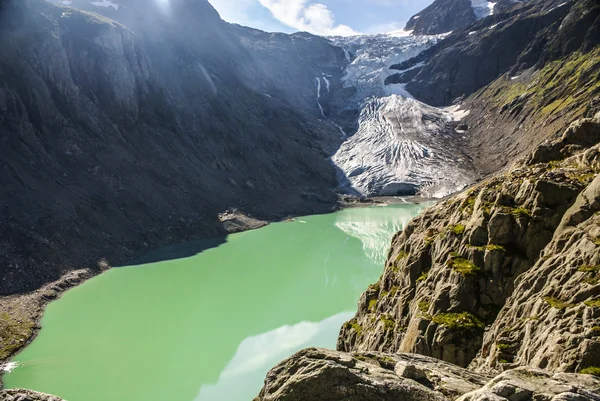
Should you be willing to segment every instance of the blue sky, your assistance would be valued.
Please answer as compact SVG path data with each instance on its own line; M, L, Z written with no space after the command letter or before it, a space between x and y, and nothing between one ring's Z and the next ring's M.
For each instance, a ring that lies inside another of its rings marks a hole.
M268 31L288 32L305 31L320 35L349 35L355 33L383 33L401 29L409 18L430 4L434 0L278 0L209 0L221 15L224 20Z

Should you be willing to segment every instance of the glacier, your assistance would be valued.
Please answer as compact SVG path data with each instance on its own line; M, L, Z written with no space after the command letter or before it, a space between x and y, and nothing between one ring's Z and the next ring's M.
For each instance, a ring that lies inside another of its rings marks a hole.
M468 113L456 107L443 109L430 106L415 99L406 90L403 84L384 85L386 78L399 71L390 70L390 66L412 58L442 39L446 35L424 36L404 36L395 34L331 38L332 42L354 57L345 68L342 83L343 88L354 88L354 93L343 107L360 110L355 132L349 135L331 159L338 170L338 181L343 191L361 196L395 196L420 195L425 197L440 198L462 189L478 179L469 158L462 152L465 130L456 130L457 122ZM417 64L411 68L419 68L424 64Z

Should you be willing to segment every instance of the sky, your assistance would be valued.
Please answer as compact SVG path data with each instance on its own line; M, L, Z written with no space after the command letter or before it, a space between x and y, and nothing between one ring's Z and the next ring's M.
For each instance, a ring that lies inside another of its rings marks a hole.
M279 0L209 0L225 21L236 23L271 32L281 32L290 33L300 31L305 31L322 36L385 33L403 29L406 22L412 16L433 2L432 0Z

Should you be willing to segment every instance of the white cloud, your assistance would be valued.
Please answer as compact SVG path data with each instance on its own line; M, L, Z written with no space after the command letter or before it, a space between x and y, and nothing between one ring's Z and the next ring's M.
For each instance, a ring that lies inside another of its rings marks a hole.
M304 31L319 35L349 36L358 34L353 29L346 25L336 23L334 14L326 5L318 3L308 4L308 0L259 0L260 4L269 10L275 18L285 25L297 30Z

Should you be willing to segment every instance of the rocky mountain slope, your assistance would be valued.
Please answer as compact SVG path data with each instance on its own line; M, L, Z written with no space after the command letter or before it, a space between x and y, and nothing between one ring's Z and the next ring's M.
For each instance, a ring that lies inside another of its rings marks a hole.
M394 238L384 273L379 281L361 296L357 316L342 327L336 351L310 349L299 352L270 371L256 400L490 400L597 400L600 395L600 362L600 282L599 275L600 151L600 112L595 117L576 121L560 137L547 141L509 170L427 210Z
M439 98L442 105L459 96L466 96L460 107L470 112L459 122L473 152L475 165L483 172L503 171L425 211L393 239L383 276L361 296L357 315L341 327L336 353L306 350L272 369L257 400L292 399L300 392L310 399L387 399L381 389L389 389L395 397L422 399L561 399L598 399L599 385L587 374L600 375L600 299L598 222L600 173L600 123L598 79L600 68L599 11L597 3L582 0L570 3L530 2L515 11L492 16L453 34L415 58L396 66L401 72L413 68L419 72L389 79L389 84L431 85L431 92L416 93L417 99L435 95L434 82L457 78L460 68L470 68L469 57L495 53L491 42L501 47L505 38L527 38L509 67L498 69L485 80L473 85L480 88ZM457 382L450 373L440 374L436 366L422 366L422 357L407 353L417 353L469 369L459 372L461 392L448 393L444 385ZM520 28L529 24L536 26L537 34L526 37ZM486 384L473 384L469 379L475 371ZM453 57L457 65L440 61ZM517 162L508 166L507 161L519 157ZM486 29L485 33L478 33L477 27ZM439 394L422 393L431 389Z
M327 158L341 142L337 128L320 120L314 96L315 74L340 74L340 65L346 62L343 51L324 40L307 34L287 37L260 35L254 42L236 35L234 28L223 22L207 2L172 2L165 14L158 6L145 6L134 16L124 5L118 10L102 7L102 11L124 11L121 22L132 22L130 28L96 14L35 0L19 1L6 0L1 3L0 42L4 53L0 61L0 130L3 141L0 246L0 264L3 270L0 295L34 289L74 268L94 266L105 257L110 264L119 264L158 246L201 236L215 236L226 232L218 215L231 207L265 220L280 218L288 214L328 211L335 206L336 173ZM270 56L279 62L268 70L255 63L263 54L280 47L277 40L290 44L284 52ZM304 60L296 69L307 70L305 83L300 75L291 81L284 76L298 60Z
M521 1L515 0L503 0L492 2L485 0L436 0L432 4L410 18L405 27L405 30L417 35L427 35L447 33L467 26L478 20L494 14L493 13L513 8Z

